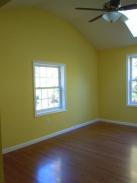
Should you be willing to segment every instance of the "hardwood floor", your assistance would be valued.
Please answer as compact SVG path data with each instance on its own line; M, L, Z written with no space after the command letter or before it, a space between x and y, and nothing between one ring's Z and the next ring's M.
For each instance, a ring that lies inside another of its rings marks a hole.
M31 146L11 153L5 155L4 158L5 175L6 183L137 183L137 128L133 128L110 124L104 123L96 123L98 124L91 125L72 132Z

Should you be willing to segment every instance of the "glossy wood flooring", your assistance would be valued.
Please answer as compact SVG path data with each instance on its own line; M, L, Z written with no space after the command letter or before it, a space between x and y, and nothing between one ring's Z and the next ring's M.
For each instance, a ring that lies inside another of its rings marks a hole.
M104 123L97 123L61 136L42 142L6 155L4 157L5 169L6 183L137 183L137 128L133 128L110 124Z

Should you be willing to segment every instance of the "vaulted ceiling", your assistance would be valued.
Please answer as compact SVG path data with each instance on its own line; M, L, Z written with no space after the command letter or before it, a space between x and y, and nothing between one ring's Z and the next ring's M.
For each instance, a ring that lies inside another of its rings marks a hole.
M114 23L110 23L106 22L102 19L100 19L92 23L88 23L88 19L89 20L100 14L100 12L85 11L81 11L75 10L75 7L89 7L102 8L103 4L107 1L105 0L12 0L9 4L4 7L5 8L11 8L23 6L36 6L42 8L43 8L60 17L67 20L73 24L83 35L85 35L94 46L99 49L103 49L117 47L123 47L125 46L137 44L137 38L134 38L124 23L120 20ZM121 0L121 4L123 5L133 3L137 3L137 0Z

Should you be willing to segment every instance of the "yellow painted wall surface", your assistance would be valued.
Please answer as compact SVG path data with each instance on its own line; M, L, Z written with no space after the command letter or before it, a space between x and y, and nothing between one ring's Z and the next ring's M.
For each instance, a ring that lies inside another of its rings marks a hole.
M0 20L1 24L0 33L0 48L1 52L0 57L0 63L2 79L1 87L2 93L2 127L3 147L7 147L22 143L32 139L47 135L54 132L98 117L98 108L97 93L98 95L97 86L98 88L97 79L97 56L96 51L86 39L67 22L47 13L46 11L34 8L28 8L30 9L3 10L0 14ZM44 61L62 63L66 64L67 80L67 112L52 114L38 118L34 118L33 101L33 88L32 65L33 60L40 60Z
M99 59L99 109L100 117L102 118L114 120L119 120L129 122L137 122L137 108L133 107L127 107L126 94L126 58L128 54L132 54L137 53L137 46L131 46L126 48L112 49L104 51L104 50L100 52Z
M3 165L2 152L2 144L1 131L1 103L2 105L1 100L2 95L1 94L2 94L1 91L3 90L0 89L0 183L4 183L4 178L3 174L4 176L3 171ZM2 71L0 66L0 83L2 83L2 76L1 78L2 74L1 76Z

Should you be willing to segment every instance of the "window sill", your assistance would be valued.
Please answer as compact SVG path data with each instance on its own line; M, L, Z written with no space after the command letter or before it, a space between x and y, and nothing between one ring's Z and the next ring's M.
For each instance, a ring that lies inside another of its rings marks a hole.
M134 107L132 108L137 108L137 104L133 105L135 104L128 104L127 107L132 107L130 108Z
M49 114L53 114L61 112L66 112L68 110L64 109L55 109L57 110L45 111L35 113L35 117L39 117L48 115Z

